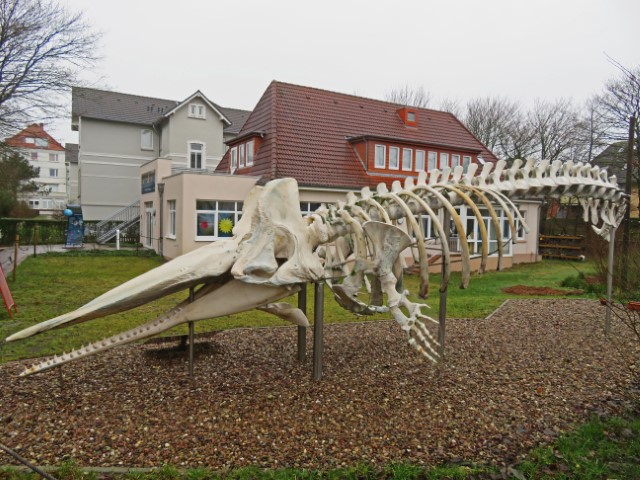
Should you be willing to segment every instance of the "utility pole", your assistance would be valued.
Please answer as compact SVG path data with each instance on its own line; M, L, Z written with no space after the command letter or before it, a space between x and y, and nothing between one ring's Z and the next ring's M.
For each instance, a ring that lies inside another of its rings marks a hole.
M629 249L630 237L630 220L631 200L633 164L633 153L635 126L636 119L633 114L629 119L629 130L627 150L625 188L625 192L629 200L629 204L625 212L623 223L623 236L622 247L623 259L621 273L621 286L626 289L627 279L627 270Z

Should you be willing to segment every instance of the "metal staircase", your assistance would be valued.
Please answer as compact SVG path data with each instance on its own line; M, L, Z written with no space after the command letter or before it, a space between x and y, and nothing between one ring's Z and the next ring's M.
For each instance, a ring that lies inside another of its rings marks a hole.
M117 231L123 231L140 222L140 200L138 199L114 213L112 216L97 223L94 228L94 232L96 235L96 242L100 244L105 243L115 237Z

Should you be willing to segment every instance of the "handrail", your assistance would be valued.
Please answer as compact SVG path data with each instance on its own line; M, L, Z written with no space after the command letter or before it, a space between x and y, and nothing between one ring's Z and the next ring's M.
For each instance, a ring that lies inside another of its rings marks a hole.
M109 217L97 223L94 227L94 231L96 235L96 243L104 243L114 237L118 230L124 230L140 222L140 200L136 200L129 205L122 208Z

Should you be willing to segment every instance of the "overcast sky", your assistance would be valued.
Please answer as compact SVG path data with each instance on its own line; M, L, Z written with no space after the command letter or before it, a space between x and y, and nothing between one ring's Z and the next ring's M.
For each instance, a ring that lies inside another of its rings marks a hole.
M432 95L434 109L443 98L465 100L481 96L504 96L530 106L536 98L551 100L569 97L580 103L601 89L606 80L618 74L606 54L628 67L640 65L640 0L486 0L306 1L250 0L111 0L105 1L59 0L73 10L83 10L87 21L103 34L100 44L101 63L95 72L86 72L85 78L97 88L182 101L197 89L222 106L251 110L271 81L275 80L381 99L391 90L406 85L423 88ZM70 119L49 128L60 141L78 141L69 129Z

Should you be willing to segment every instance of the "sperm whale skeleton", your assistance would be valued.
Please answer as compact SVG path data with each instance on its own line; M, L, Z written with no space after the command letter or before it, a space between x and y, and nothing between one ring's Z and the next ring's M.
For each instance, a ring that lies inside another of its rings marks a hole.
M347 193L345 201L323 206L305 218L300 212L297 182L292 179L278 179L252 189L244 203L243 215L234 228L232 238L214 242L168 262L113 289L74 311L26 328L4 339L9 342L130 309L181 290L198 287L194 294L165 314L131 330L43 361L25 370L21 375L29 375L122 345L157 335L179 324L257 309L266 311L299 325L309 325L303 312L279 300L295 294L303 283L326 281L340 306L359 315L389 312L405 333L409 344L434 363L440 358L437 334L432 332L438 323L423 312L427 304L410 301L401 281L402 270L401 253L410 247L420 267L420 298L427 298L429 283L429 245L433 253L433 240L426 239L419 224L420 216L429 217L440 240L448 238L438 212L448 212L459 235L461 262L461 288L468 285L471 269L471 256L465 228L455 207L466 205L477 218L482 241L481 272L487 263L489 239L479 207L487 209L498 238L504 238L496 208L505 212L512 238L516 238L518 221L528 230L514 202L521 200L540 200L569 196L578 198L586 221L590 222L596 232L606 238L611 228L617 228L623 217L628 201L614 178L598 167L580 163L517 160L508 169L505 162L487 163L476 176L478 165L471 164L466 173L461 166L433 172L392 184L391 190L381 183L375 192L364 187L359 194ZM448 241L439 241L442 266L441 292L448 286L451 264ZM498 241L498 269L501 265L503 245ZM397 226L401 218L406 229Z

